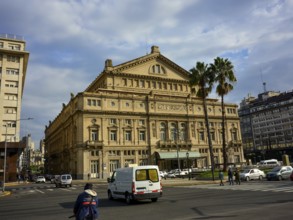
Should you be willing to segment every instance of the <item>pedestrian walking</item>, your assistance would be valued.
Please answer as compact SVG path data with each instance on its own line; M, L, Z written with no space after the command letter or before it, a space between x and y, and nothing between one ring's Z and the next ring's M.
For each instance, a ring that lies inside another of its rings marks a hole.
M224 179L224 175L223 170L220 170L219 172L220 186L224 186L223 179Z
M236 168L235 172L234 176L235 174L235 183L239 185L240 185L240 174L238 168Z
M73 211L75 216L76 220L97 220L98 218L98 211L97 206L98 208L98 202L97 193L93 190L93 186L91 183L87 183L84 188L84 192L78 195L77 199L75 203Z
M233 176L233 172L231 166L228 171L228 177L229 185L234 185Z

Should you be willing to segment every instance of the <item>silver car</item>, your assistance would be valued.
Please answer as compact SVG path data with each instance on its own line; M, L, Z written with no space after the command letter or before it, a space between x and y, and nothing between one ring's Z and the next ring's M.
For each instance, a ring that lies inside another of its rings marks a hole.
M258 180L262 180L266 176L264 172L258 169L254 168L252 169L247 169L243 170L240 174L240 178L243 180L250 181L248 180L253 180L257 179Z
M267 180L271 180L275 179L276 180L280 180L289 179L290 176L293 170L293 168L290 166L277 166L279 167L274 167L271 171L267 173Z

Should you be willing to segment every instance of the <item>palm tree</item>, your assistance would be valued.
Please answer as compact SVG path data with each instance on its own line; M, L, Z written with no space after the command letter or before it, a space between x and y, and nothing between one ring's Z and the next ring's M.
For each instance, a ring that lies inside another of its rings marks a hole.
M197 85L199 89L196 93L197 96L202 98L204 111L206 128L207 128L208 142L209 147L211 164L212 175L213 181L214 179L214 162L213 149L211 139L209 124L208 115L207 111L206 98L212 90L213 85L214 81L214 75L210 68L209 69L208 65L203 62L197 62L195 68L190 69L191 74L190 76L190 80L189 82L192 89Z
M237 82L234 72L233 68L234 68L232 63L227 59L222 59L224 58L217 57L211 65L211 70L215 75L215 80L218 84L216 88L217 93L221 98L222 120L222 145L223 149L224 167L223 166L224 171L227 171L227 159L225 133L225 113L224 100L224 96L228 94L229 92L233 90L233 83Z

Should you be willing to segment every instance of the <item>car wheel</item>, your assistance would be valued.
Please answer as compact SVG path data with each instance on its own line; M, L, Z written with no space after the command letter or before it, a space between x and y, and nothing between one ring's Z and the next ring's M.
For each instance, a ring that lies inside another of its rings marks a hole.
M56 188L58 188L58 184L55 184Z
M108 198L109 200L113 200L113 197L111 191L109 189L108 194Z
M131 204L132 199L131 195L132 194L126 193L125 197L126 201L127 204Z
M250 177L247 176L245 179L247 180L245 181L250 181Z
M281 181L282 180L282 176L278 176L278 180Z
M153 202L157 202L158 198L151 198L152 203Z
M263 180L263 176L260 175L259 178L259 180Z

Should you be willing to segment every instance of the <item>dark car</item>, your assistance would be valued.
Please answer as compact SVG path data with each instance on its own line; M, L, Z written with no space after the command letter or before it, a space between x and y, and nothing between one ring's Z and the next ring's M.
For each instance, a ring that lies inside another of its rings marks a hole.
M293 170L290 176L291 181L293 181Z
M290 166L277 166L279 167L275 167L270 171L266 174L267 180L280 180L289 179L291 174L293 170L293 168Z

